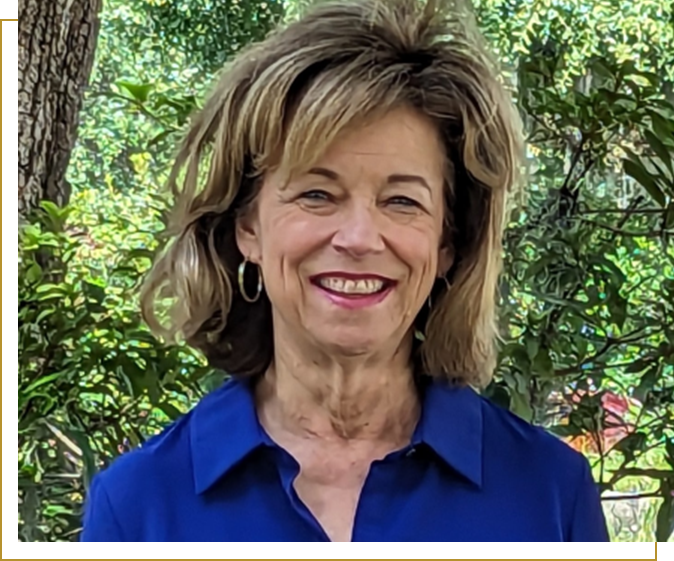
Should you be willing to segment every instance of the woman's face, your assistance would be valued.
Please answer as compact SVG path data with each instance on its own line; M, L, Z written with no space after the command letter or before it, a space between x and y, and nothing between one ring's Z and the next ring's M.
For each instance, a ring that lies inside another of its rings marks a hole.
M373 353L399 345L429 293L436 277L450 266L450 253L440 248L443 220L444 153L434 125L411 109L397 109L375 123L343 135L334 143L311 171L284 183L278 175L271 174L264 179L255 211L238 223L237 238L242 253L261 267L266 291L272 304L276 337L299 337L330 352L352 356Z

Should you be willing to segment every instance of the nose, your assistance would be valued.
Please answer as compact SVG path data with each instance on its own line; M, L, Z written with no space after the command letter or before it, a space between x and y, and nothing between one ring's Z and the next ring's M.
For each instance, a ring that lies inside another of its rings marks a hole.
M376 210L365 204L357 204L353 203L342 215L339 228L332 240L333 245L338 251L347 253L355 257L360 257L372 253L377 253L383 251L385 246L377 221Z

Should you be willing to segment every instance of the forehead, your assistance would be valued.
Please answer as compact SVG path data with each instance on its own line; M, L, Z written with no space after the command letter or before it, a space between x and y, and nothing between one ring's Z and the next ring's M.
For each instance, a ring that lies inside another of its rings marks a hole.
M282 188L293 179L304 175L311 169L317 167L330 168L342 175L358 170L372 174L406 174L423 175L429 183L441 183L451 176L447 173L451 168L438 127L430 118L407 106L398 106L362 114L335 131L335 115L330 119L322 119L318 122L307 121L308 116L298 113L292 116L287 124L287 134L283 142L264 159L269 163L261 168L261 175L275 178L274 184Z
M411 109L395 109L383 116L358 127L353 127L343 132L326 149L320 162L337 164L349 163L359 159L366 166L391 165L401 167L400 172L423 171L428 174L442 175L445 162L445 155L436 125L427 118Z

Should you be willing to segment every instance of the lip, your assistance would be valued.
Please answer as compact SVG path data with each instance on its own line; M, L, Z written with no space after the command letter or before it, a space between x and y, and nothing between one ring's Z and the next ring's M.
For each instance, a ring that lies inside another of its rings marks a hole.
M319 279L326 277L337 278L342 278L346 280L380 280L386 283L394 283L393 279L381 275L368 273L355 273L340 271L335 271L333 272L326 272L311 276L310 279L312 283L317 283Z
M385 300L395 287L396 283L393 279L376 274L364 273L355 273L338 271L323 273L310 277L311 284L327 299L334 304L342 308L352 310L365 308L373 306ZM320 285L319 280L326 277L341 278L347 280L380 280L384 282L385 288L380 292L364 295L344 295L333 292Z

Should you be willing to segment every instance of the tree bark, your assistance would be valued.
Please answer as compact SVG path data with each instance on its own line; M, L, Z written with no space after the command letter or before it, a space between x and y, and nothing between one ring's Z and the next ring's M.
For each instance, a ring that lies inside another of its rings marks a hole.
M24 216L42 200L49 200L61 205L68 202L70 190L64 176L76 138L82 99L92 68L99 27L99 14L103 0L19 0L18 65L18 144L19 148L18 191L19 214Z

